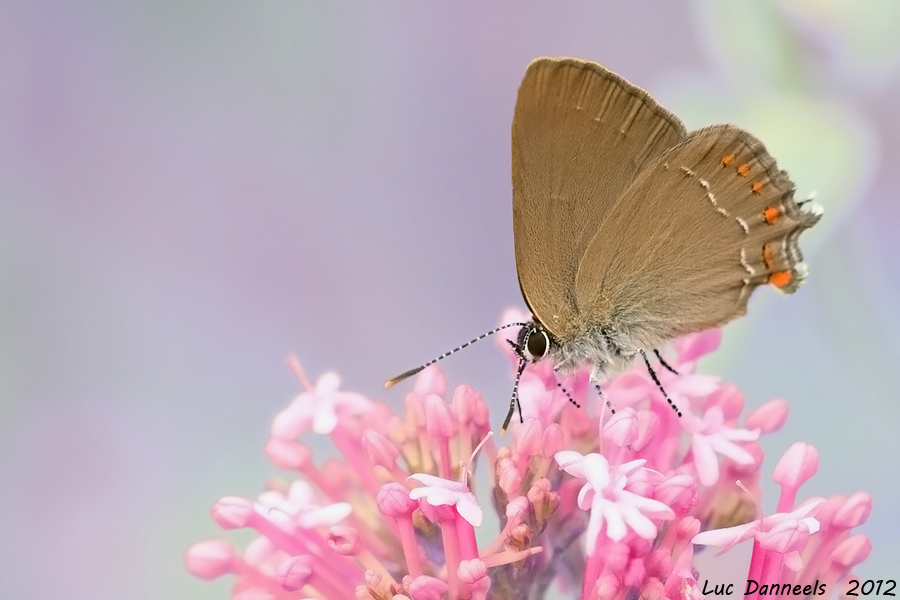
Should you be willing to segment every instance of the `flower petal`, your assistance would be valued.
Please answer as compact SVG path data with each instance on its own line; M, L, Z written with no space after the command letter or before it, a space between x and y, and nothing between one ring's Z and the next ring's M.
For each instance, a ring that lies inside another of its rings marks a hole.
M605 500L595 501L592 509L592 513L599 510L603 513L607 523L607 528L606 532L609 539L615 542L621 541L627 535L627 528L619 506L618 504Z
M340 386L340 378L336 372L332 371L328 371L321 375L316 382L315 387L316 395L326 396L331 394L337 392Z
M428 487L438 487L458 492L468 492L468 487L459 482L432 475L425 473L417 473L409 476L407 479L412 479L421 483Z
M325 435L330 434L336 427L338 422L338 418L331 403L325 404L324 402L317 407L313 417L313 424L312 428L315 433Z
M460 497L456 505L458 511L461 517L471 524L474 527L479 527L483 519L483 512L478 504L474 494L469 493Z
M692 450L696 469L698 474L698 478L703 485L709 487L713 485L718 481L719 475L719 470L718 459L707 436L700 434L695 434L692 438Z
M423 499L429 504L434 506L447 505L454 505L459 499L462 493L438 487L421 487L410 490L410 498L416 500Z
M554 458L560 468L571 475L584 479L586 478L582 463L585 456L578 452L569 450L566 450L555 453Z
M352 508L350 504L345 502L340 502L308 511L300 514L297 518L297 524L304 528L329 527L335 525L351 514Z
M599 534L603 527L605 521L603 511L601 510L591 510L587 529L585 534L586 554L590 555L594 552Z
M755 463L755 458L748 451L734 443L724 438L720 435L712 435L707 437L711 447L717 453L730 459L736 463L742 465L751 465Z
M605 457L597 453L590 453L584 457L582 463L586 478L593 488L598 491L604 489L609 485L611 478L609 463Z
M655 539L657 535L657 526L646 516L633 505L623 507L622 511L622 515L625 522L638 536L646 540L651 541ZM673 518L675 513L672 513Z
M692 544L707 545L729 548L740 542L750 538L758 526L758 520L752 523L720 529L709 530L698 534L692 538Z
M578 494L577 503L580 509L585 510L590 510L595 492L589 483L585 483L582 487Z

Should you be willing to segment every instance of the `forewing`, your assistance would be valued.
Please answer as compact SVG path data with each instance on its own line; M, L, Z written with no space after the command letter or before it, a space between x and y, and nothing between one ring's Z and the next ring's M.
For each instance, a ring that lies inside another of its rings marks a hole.
M652 348L673 337L719 326L745 313L750 294L756 287L770 282L789 294L796 290L808 273L797 243L800 233L817 222L819 213L803 211L793 198L794 185L756 137L731 125L716 125L690 134L682 143L663 154L654 165L648 166L614 203L580 261L576 286L579 311L588 314L611 314L608 319L591 323L608 329L622 347L632 350Z
M579 261L612 206L635 177L647 165L654 163L665 150L677 144L686 134L679 119L658 105L647 92L634 86L597 63L568 58L538 58L529 65L519 90L512 127L512 172L515 251L519 281L525 300L534 314L558 340L572 337L578 319L575 287Z

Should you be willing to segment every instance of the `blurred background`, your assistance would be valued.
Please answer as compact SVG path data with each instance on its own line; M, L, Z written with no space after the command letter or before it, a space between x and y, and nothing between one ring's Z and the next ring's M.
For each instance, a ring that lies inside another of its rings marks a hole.
M282 361L295 351L312 377L336 368L347 388L399 405L406 388L384 391L382 381L494 326L505 306L522 304L516 279L511 226L510 123L517 86L530 59L547 54L595 59L651 92L691 127L733 121L760 136L806 197L813 190L826 210L824 222L801 240L813 273L803 290L785 299L765 288L754 296L748 317L726 328L723 349L703 366L739 384L750 408L778 396L789 400L792 412L785 430L764 440L766 482L778 456L795 440L811 442L820 451L820 472L801 490L805 496L869 491L876 505L866 527L875 549L858 573L864 578L896 579L900 540L900 434L900 315L900 182L900 4L893 0L788 0L579 2L379 3L164 1L148 2L6 0L0 11L0 598L90 600L225 599L229 582L203 583L183 571L183 552L191 543L219 534L207 510L223 494L254 497L274 472L261 451L270 420L300 389ZM482 391L497 413L504 411L510 387L508 362L489 342L445 362L450 385L466 381ZM763 505L773 510L777 494L770 484Z

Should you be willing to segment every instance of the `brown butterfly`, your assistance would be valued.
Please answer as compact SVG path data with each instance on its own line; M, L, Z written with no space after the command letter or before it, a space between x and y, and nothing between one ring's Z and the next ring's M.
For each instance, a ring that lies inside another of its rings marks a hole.
M748 298L756 288L767 283L792 294L809 274L798 245L799 234L819 221L822 209L812 203L808 212L793 198L795 186L755 136L732 125L713 125L688 134L682 122L645 92L597 63L571 58L538 58L529 65L519 90L512 125L513 224L517 270L522 294L534 317L530 322L507 325L521 327L515 347L520 359L516 386L501 433L507 427L517 403L518 379L527 363L549 357L556 369L568 373L590 364L595 387L629 366L639 354L659 384L645 353L656 350L670 339L722 325L746 313ZM391 386L452 353L503 328L498 328L386 383Z

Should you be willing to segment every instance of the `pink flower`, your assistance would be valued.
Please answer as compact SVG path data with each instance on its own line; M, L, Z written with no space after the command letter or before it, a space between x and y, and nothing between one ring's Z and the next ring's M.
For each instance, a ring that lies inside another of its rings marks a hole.
M291 486L287 495L279 491L271 490L260 495L255 505L257 512L266 515L272 520L284 524L286 529L291 529L296 526L302 528L329 527L335 525L347 517L352 511L351 505L345 502L334 503L326 506L320 506L314 503L315 498L312 487L306 482L302 480L296 480Z
M726 425L723 412L717 405L708 409L701 420L689 414L684 415L683 420L685 429L692 434L691 445L700 482L704 485L713 486L719 478L719 466L716 454L720 454L741 465L750 465L755 462L753 456L735 442L748 442L758 440L759 431L733 428Z
M414 488L409 492L409 497L414 500L422 499L433 506L439 506L448 505L455 506L460 515L474 527L480 526L483 518L483 512L479 505L475 496L465 484L422 473L411 475L407 478L423 483L423 487Z
M288 407L278 414L272 424L270 434L273 438L293 439L311 429L317 434L329 434L335 429L341 416L363 414L371 410L372 402L360 394L339 391L340 379L335 372L325 372L316 382L314 389L310 389L298 395Z
M588 554L592 554L596 546L596 541L605 523L607 536L613 541L618 542L625 538L628 528L641 537L650 541L657 536L657 527L652 519L665 520L674 518L674 512L662 502L643 497L625 490L629 477L642 469L646 461L638 460L611 468L606 458L600 454L592 453L584 456L574 451L559 451L554 457L561 469L572 475L586 480L578 496L578 507L591 512L586 538L586 549Z
M814 518L809 516L825 499L817 498L809 501L789 513L779 513L750 522L746 524L722 529L705 531L692 538L692 543L700 545L709 545L722 547L726 550L743 541L753 538L763 540L771 537L771 533L788 529L806 532L810 534L819 531L819 522Z
M743 397L737 388L714 377L694 374L696 360L719 345L718 331L677 339L667 360L681 375L658 369L660 381L685 414L680 420L668 406L642 363L604 385L604 396L617 408L616 416L575 406L561 389L549 360L528 365L520 383L525 423L514 421L510 436L495 441L488 429L499 424L478 392L463 384L451 392L437 365L418 373L399 413L358 393L340 390L337 374L325 372L312 387L295 358L288 363L306 390L275 417L264 451L275 466L289 474L285 480L272 478L256 500L227 495L212 506L213 521L223 530L244 529L254 536L241 553L223 539L200 542L186 552L187 569L200 579L234 578L231 597L237 600L303 598L405 600L486 600L492 597L539 598L553 581L563 589L580 579L581 598L700 599L693 544L730 546L752 538L754 547L747 578L786 583L820 580L832 590L872 549L867 537L853 531L867 519L873 503L865 492L793 505L800 487L818 469L818 454L809 444L795 443L776 464L775 477L781 491L776 515L759 518L759 475L764 456L757 437L781 429L788 413L785 401L771 402L742 420ZM337 457L317 461L311 448L296 439L310 430L327 434ZM592 390L587 369L561 380L572 398L586 407ZM492 508L501 527L494 538L476 539L475 530ZM476 455L487 473L487 488L476 490L468 475L477 471ZM503 351L518 362L500 339Z

